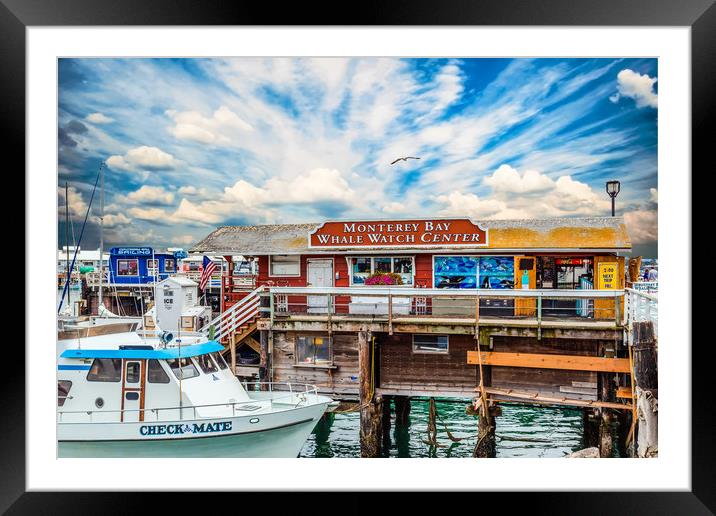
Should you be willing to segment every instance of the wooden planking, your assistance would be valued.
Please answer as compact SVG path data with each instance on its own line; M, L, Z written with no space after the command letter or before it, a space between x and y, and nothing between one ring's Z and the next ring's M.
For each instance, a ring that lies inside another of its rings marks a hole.
M610 402L577 399L573 398L544 395L539 393L509 389L504 389L491 387L484 390L491 395L491 398L501 400L505 398L512 399L532 401L538 403L587 407L598 407L619 409L632 410L632 405Z
M587 371L621 373L630 373L629 359L607 358L590 356L568 355L544 354L528 353L482 352L482 361L484 365L553 369ZM476 351L467 351L467 364L479 364L479 358Z
M449 335L448 354L413 353L412 335L396 334L392 336L381 336L380 343L380 386L384 388L399 388L403 385L411 385L418 389L433 387L459 389L463 387L472 388L477 383L478 375L476 367L466 364L464 359L466 351L475 349L475 341L473 336L465 336Z
M619 398L631 399L633 398L633 394L630 386L621 386L617 388L616 393L616 397Z

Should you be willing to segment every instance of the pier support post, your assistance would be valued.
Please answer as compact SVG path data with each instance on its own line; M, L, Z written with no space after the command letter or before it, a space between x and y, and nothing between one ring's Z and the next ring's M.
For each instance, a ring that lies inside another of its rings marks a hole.
M391 438L390 434L391 428L391 403L392 397L388 396L383 396L382 401L382 420L381 424L382 436L382 457L388 457L391 444Z
M605 408L600 408L598 413L599 415L598 419L599 423L598 430L598 444L601 458L608 458L612 457L614 444L613 440L612 425L614 419L611 409ZM598 381L600 393L599 397L601 401L610 402L615 401L615 392L616 388L615 375L611 373L599 373Z
M407 396L395 396L394 398L396 419L396 426L405 426L409 425L410 409L411 409L410 400Z
M381 440L382 398L374 394L375 385L373 384L374 370L371 332L361 330L358 334L359 375L360 421L360 435L361 457L379 457L381 453Z
M599 443L599 436L597 418L595 414L595 409L585 409L583 412L583 430L584 448L589 448L598 447Z
M633 322L633 344L634 370L636 389L638 425L637 430L637 457L658 457L658 378L656 341L652 322Z
M269 343L268 345L268 330L260 330L260 361L259 374L260 388L262 390L268 390L268 386L262 382L268 382L269 357L268 352Z
M478 412L478 429L477 442L473 453L473 457L480 458L495 458L496 453L495 428L496 430L495 417L496 408L490 400L485 403L481 403Z

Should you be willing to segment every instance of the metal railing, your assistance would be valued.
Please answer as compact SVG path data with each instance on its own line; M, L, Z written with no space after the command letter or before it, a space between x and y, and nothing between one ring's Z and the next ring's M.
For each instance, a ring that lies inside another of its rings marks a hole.
M191 420L216 419L218 417L234 417L243 413L249 414L254 412L244 411L236 407L255 405L261 402L268 402L268 408L273 412L274 404L283 405L282 409L287 410L284 405L289 405L295 408L310 400L309 396L314 396L314 401L317 401L318 389L316 385L296 383L257 382L242 383L247 391L260 397L240 402L163 407L139 409L91 410L57 411L57 422L62 424L64 415L87 415L87 421L70 421L75 422L104 423L117 422L124 419L124 414L137 414L144 413L143 422L173 421L178 419L170 417L161 419L160 414L175 411L179 412L179 421L187 419L184 415L186 410L191 410ZM202 415L197 413L197 409L203 409L221 407L231 408L231 414L221 415L212 414ZM264 391L250 390L245 386L268 384L269 389ZM117 418L108 419L104 417L102 421L95 421L95 413L104 416L116 414ZM285 385L287 389L274 390L273 385ZM73 396L58 396L58 399L73 399ZM136 421L123 421L126 422L139 422L139 416ZM280 394L274 397L275 392Z
M215 331L214 338L219 340L230 335L243 325L258 317L260 300L259 294L266 288L261 286L254 290L238 302L199 329L200 333L208 333L210 328L213 326Z
M623 323L622 301L625 290L507 289L453 289L385 287L270 287L264 295L269 296L268 308L259 309L273 320L289 316L309 316L316 315L334 317L368 316L373 320L386 320L390 322L398 318L456 318L476 321L483 317L553 319L568 318L613 320L618 326Z
M632 322L653 322L654 335L658 337L658 299L657 295L630 288L626 289L625 304L626 319L630 327Z

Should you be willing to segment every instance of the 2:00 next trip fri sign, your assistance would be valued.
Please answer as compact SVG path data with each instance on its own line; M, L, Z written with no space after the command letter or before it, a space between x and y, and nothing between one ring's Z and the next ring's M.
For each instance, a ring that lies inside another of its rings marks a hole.
M425 220L373 221L327 222L309 234L309 246L314 248L355 247L379 247L460 246L471 247L487 245L487 231L468 219L431 219Z

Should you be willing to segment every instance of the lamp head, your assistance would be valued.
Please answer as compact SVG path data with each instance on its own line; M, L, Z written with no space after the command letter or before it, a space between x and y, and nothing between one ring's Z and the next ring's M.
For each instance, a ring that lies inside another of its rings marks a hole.
M610 197L616 197L620 191L620 182L615 180L611 180L613 181L608 181L606 184L606 191Z

